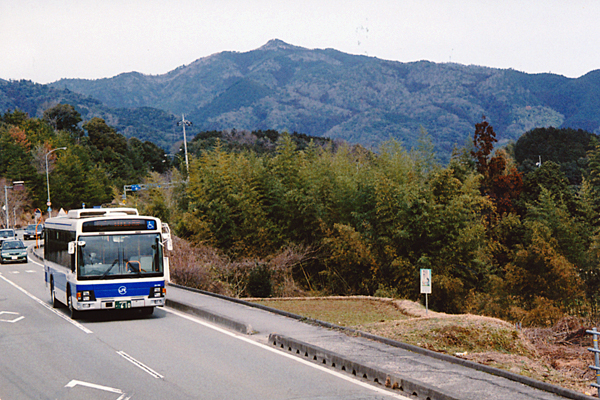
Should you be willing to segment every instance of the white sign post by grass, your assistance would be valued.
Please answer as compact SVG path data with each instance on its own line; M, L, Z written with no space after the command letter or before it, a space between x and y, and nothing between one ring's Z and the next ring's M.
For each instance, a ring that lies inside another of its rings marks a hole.
M428 312L428 294L431 294L431 277L432 279L431 269L421 269L420 272L420 290L421 294L425 294L426 304L426 315Z

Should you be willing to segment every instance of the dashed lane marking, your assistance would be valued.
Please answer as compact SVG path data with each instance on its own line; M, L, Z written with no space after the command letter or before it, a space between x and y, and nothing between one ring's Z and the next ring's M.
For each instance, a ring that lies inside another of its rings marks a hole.
M153 370L139 361L135 359L126 353L122 351L117 351L117 355L118 354L122 357L155 378L161 379L165 377Z

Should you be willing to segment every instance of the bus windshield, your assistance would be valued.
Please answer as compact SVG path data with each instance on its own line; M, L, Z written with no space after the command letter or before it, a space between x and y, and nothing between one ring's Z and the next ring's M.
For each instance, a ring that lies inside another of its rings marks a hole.
M79 236L78 263L77 273L79 279L108 279L163 275L162 252L161 239L159 234L151 234L110 235L92 236Z

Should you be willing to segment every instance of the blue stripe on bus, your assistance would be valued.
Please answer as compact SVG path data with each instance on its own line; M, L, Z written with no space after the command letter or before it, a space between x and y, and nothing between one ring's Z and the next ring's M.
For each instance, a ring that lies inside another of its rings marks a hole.
M141 296L148 296L151 287L161 287L165 285L164 279L158 281L126 282L91 284L76 284L76 291L94 290L95 299L105 298Z

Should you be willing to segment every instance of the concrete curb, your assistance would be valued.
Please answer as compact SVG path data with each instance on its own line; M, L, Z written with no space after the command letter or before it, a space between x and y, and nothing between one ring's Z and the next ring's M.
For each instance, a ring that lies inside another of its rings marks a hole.
M198 307L168 299L167 296L166 302L166 306L170 307L188 314L192 314L201 318L207 320L243 334L252 335L254 332L251 325L245 324L215 313L202 309Z
M276 347L312 361L335 368L358 377L380 384L388 388L401 391L408 396L414 396L420 399L429 400L460 400L459 398L422 382L415 380L403 378L385 371L363 365L328 350L307 343L274 333L269 335L269 343Z
M169 285L182 289L199 293L256 308L298 320L328 328L343 331L388 345L396 347L437 359L498 376L541 390L574 400L593 400L598 398L540 381L504 370L477 363L467 360L415 346L364 332L350 328L340 326L323 321L308 318L295 314L243 300L183 286L171 283Z

